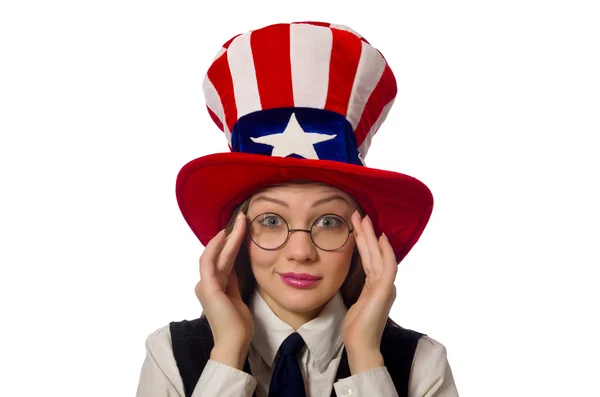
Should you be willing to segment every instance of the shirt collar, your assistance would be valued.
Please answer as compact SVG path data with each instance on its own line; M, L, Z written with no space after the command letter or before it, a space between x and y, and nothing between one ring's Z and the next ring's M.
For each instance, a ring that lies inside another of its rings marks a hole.
M255 331L252 344L268 366L272 367L280 345L292 332L298 332L303 338L310 353L312 363L320 372L324 371L342 344L341 328L347 309L339 291L329 300L321 311L318 317L304 324L296 331L276 315L256 290L251 299L251 310L253 314Z

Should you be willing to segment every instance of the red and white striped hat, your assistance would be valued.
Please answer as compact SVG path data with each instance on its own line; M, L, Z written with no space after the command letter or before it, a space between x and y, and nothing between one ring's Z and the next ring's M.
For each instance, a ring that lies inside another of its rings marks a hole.
M259 189L290 180L311 180L328 184L346 192L355 198L363 210L372 220L377 233L386 232L398 261L402 260L419 238L431 215L433 200L430 190L421 182L405 174L369 168L364 163L372 139L385 119L394 101L397 90L395 77L382 54L357 33L345 26L318 22L299 22L272 25L234 37L225 43L208 70L203 86L208 112L227 140L231 152L214 154L192 160L182 168L177 177L176 194L182 214L202 244L206 245L228 222L236 206Z

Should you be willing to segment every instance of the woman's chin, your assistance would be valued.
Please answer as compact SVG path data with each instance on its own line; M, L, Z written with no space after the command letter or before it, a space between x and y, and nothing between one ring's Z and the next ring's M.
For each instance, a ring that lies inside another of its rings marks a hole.
M328 284L322 279L315 284L308 287L304 286L298 287L285 282L278 274L276 279L265 280L265 283L262 289L270 301L284 310L293 313L311 313L320 310L338 290L337 286Z
M327 302L328 298L323 292L317 289L309 290L304 289L292 291L288 290L279 295L283 298L280 300L281 304L286 310L297 313L304 313L313 311L320 308Z

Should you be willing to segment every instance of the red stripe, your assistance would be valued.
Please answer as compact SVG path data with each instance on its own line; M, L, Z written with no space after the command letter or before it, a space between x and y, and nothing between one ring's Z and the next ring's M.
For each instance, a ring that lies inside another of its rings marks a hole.
M209 79L214 86L221 100L224 109L225 119L229 131L232 131L233 126L237 120L237 107L235 101L234 91L232 78L228 62L228 55L226 51L222 56L215 60L208 70L207 75Z
M346 117L348 104L362 49L362 44L358 37L351 32L337 29L331 29L333 34L332 53L331 52L329 83L327 98L325 108L327 110L333 111Z
M280 107L294 107L292 87L291 62L290 55L290 24L276 24L252 32L250 40L253 55L260 98L263 110Z
M207 106L207 109L211 118L221 131L224 131L223 125L221 121L215 113Z
M396 80L391 70L388 65L386 65L383 74L367 102L360 120L355 131L358 147L362 144L365 138L373 125L377 120L381 114L384 107L396 96L397 90Z
M239 34L233 37L229 40L223 45L223 48L228 49L228 48L233 40L242 34Z
M330 27L331 25L331 24L326 22L308 21L304 21L300 22L294 22L291 24L307 24L324 27Z

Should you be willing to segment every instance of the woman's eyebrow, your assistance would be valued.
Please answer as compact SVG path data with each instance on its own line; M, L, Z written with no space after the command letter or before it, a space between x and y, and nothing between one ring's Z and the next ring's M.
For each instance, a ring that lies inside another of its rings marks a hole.
M334 195L315 201L312 206L315 207L322 204L335 200L340 200L344 201L347 205L351 207L351 204L342 196L338 195Z
M289 208L289 205L285 202L281 200L280 200L265 196L258 196L251 202L254 203L261 200L262 200L275 203L283 206Z

